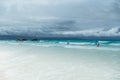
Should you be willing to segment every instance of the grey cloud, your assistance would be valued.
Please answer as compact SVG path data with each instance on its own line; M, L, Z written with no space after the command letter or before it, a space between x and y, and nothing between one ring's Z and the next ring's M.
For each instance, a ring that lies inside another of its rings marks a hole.
M109 30L107 29L114 29L114 27L119 27L120 25L120 15L119 17L120 11L120 1L118 0L103 0L105 1L97 0L52 0L27 0L11 0L11 2L8 0L1 0L0 3L0 35L12 35L19 36L23 35L30 36L47 36L51 35L51 37L54 36L64 36L71 35L70 37L74 36L78 36L82 35L87 36L85 35L90 34L96 36L94 33L100 36L106 35L104 34L111 36L108 34L116 35L120 36L119 33L119 28L117 33L117 30L112 33L108 32ZM100 31L97 32L93 29L100 29L98 28L105 29ZM93 33L92 30L89 34L89 32L92 28L93 30ZM106 30L106 31L107 32L103 31ZM68 33L67 35L65 34ZM88 29L88 33L87 31Z
M115 0L113 4L113 6L112 11L115 17L115 18L120 20L120 0Z

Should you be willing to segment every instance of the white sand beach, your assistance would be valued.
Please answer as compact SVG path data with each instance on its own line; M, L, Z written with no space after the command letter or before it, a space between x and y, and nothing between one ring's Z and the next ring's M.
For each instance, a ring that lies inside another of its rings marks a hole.
M23 43L17 44L4 43L0 43L0 80L120 80L120 50L114 50L90 49L81 49L58 47L53 46L49 47L45 47L28 44Z

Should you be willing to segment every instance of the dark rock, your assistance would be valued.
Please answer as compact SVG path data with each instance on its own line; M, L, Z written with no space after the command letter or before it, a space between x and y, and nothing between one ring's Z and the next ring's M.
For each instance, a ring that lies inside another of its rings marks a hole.
M30 41L38 41L40 39L35 38Z
M25 38L21 38L19 39L15 40L17 41L27 41L27 39Z

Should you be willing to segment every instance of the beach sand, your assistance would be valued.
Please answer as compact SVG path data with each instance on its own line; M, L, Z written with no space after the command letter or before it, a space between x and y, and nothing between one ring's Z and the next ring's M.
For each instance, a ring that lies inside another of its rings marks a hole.
M101 49L84 49L72 48L68 48L57 46L45 47L28 44L22 43L18 44L0 43L0 80L120 80L120 50L111 50L109 49L105 50Z

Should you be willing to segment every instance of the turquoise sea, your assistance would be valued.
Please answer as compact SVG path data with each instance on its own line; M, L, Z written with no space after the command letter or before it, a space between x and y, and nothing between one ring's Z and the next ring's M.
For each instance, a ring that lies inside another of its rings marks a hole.
M1 40L0 43L0 80L120 80L120 41L110 41L82 40L50 40L30 41L24 41L6 40ZM96 45L98 42L100 45L98 48Z
M108 49L106 48L115 49L120 49L120 41L105 41L91 40L43 40L33 41L27 40L29 41L22 41L8 40L1 40L0 43L6 43L7 44L8 43L16 45L14 44L18 45L16 44L26 44L40 46L53 46L60 47L58 46L64 47L79 48L87 48L85 49L90 48L96 48L97 47L97 43L101 44L100 45L99 47L102 49L105 49L103 48Z

